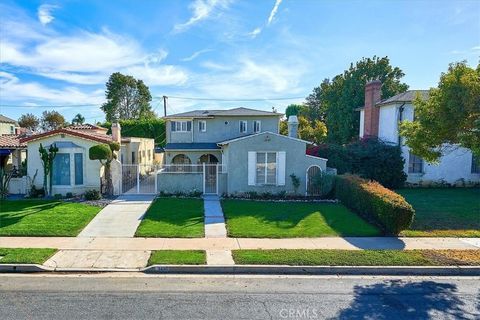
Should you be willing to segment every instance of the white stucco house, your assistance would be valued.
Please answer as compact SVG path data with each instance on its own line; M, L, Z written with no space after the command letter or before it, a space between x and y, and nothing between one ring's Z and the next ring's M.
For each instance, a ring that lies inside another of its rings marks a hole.
M405 145L405 140L399 134L399 123L405 120L413 121L415 112L413 102L417 94L424 98L428 98L428 90L410 90L381 101L381 82L377 80L366 83L365 92L365 106L358 109L360 113L360 137L377 137L383 141L395 144L400 144L405 163L404 171L407 175L407 183L425 185L445 182L451 184L475 184L480 182L480 164L469 149L453 146L446 146L446 151L437 164L428 163L421 158L411 153L409 147Z
M89 124L76 125L32 135L21 139L21 143L26 144L27 150L27 173L36 187L41 188L43 183L43 169L39 151L40 144L47 148L54 143L59 149L54 159L53 170L53 182L52 193L65 195L66 193L81 194L88 190L95 189L99 190L101 186L100 178L102 166L98 160L89 160L89 149L93 146L99 144L106 144L116 141L122 146L118 159L122 165L136 167L153 164L154 158L154 139L131 137L121 137L121 126L117 123L112 125L112 134L107 134L107 129L102 127Z

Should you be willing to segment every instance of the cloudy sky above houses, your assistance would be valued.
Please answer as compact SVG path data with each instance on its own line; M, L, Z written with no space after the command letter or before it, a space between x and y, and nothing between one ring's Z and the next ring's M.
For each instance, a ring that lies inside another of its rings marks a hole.
M384 1L238 0L149 1L13 1L5 0L0 3L0 112L15 119L27 112L38 114L47 109L58 109L70 120L79 111L90 122L104 120L99 106L104 100L105 83L111 73L119 71L143 80L149 86L154 97L152 104L158 114L162 114L162 95L169 96L168 112L172 113L197 108L224 108L243 106L270 110L273 106L282 111L289 103L300 102L325 78L331 78L362 57L389 56L393 65L398 66L406 73L404 80L414 89L425 89L436 85L441 72L446 70L450 62L466 60L472 65L478 64L480 53L480 1ZM267 99L259 101L222 101L226 99ZM205 98L218 100L179 99L173 97ZM293 98L289 100L268 100L278 98Z

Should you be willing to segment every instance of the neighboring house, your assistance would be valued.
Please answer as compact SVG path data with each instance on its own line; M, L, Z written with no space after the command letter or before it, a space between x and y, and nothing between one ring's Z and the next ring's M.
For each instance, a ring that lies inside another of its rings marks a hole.
M167 143L165 147L164 165L157 178L158 191L171 192L188 192L195 190L208 194L259 192L279 193L283 191L290 192L294 191L290 175L294 173L301 181L298 192L304 195L307 191L307 170L312 175L326 170L326 159L306 155L306 148L309 142L297 138L298 121L295 116L289 118L289 136L279 135L279 122L283 114L243 108L236 108L228 110L199 110L176 114L165 117L167 130L166 135Z
M414 117L414 110L413 101L417 94L424 99L428 98L428 90L410 90L381 101L381 87L382 85L380 81L373 81L368 83L365 88L365 106L360 109L360 128L359 137L366 137L370 136L377 137L383 141L401 145L402 155L405 160L405 165L404 170L407 175L407 182L415 184L426 184L446 182L452 184L475 183L480 182L480 166L469 149L453 146L446 146L446 152L440 159L439 164L431 164L426 162L421 158L411 153L403 138L399 134L399 123L405 120L413 121Z
M80 194L91 189L100 189L101 163L97 160L89 160L89 149L93 146L99 144L107 144L114 141L121 143L121 150L126 150L143 156L134 156L134 163L129 157L124 158L122 164L129 166L133 164L141 165L151 163L148 159L148 153L143 157L144 146L151 146L150 152L153 153L154 145L153 139L121 137L121 129L119 124L112 125L112 135L107 135L107 129L89 124L81 124L28 136L20 141L26 143L28 152L27 173L30 178L36 177L34 184L38 187L42 187L43 181L43 169L39 151L40 143L46 148L55 143L59 150L54 160L53 171L53 194L65 194L69 192Z
M0 114L0 135L8 134L11 135L17 134L17 131L18 123L14 120Z

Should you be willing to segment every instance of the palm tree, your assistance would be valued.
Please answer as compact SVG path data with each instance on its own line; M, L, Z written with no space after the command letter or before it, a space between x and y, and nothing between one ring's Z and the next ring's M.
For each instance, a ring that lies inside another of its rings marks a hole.
M85 121L85 119L80 113L76 115L72 120L72 124L79 125L84 123Z

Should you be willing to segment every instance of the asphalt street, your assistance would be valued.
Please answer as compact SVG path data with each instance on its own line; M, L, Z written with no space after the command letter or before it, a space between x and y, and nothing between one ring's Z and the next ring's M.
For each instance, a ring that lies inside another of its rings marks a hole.
M429 319L480 319L480 277L345 277L299 276L189 276L144 275L133 274L82 274L78 275L10 274L0 274L0 319L230 319Z

